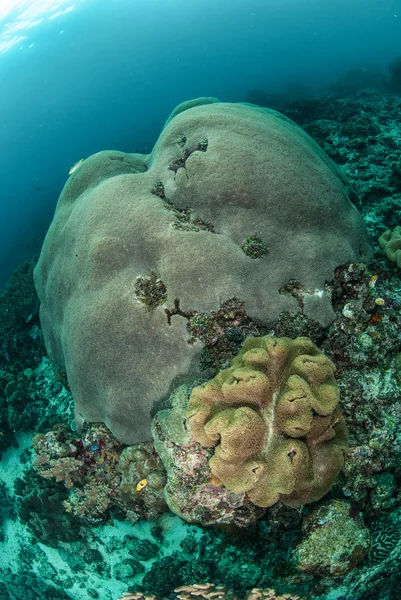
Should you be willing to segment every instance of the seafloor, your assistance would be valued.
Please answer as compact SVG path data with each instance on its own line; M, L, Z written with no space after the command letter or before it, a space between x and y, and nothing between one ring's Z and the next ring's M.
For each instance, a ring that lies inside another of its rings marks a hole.
M341 600L395 600L400 597L401 565L401 280L399 266L389 260L377 242L379 235L401 225L401 94L366 90L355 93L297 101L280 109L300 125L316 140L352 182L359 199L354 198L376 245L374 262L367 266L355 264L339 268L331 285L337 320L326 330L302 317L283 315L272 332L279 336L308 335L336 365L342 408L350 434L350 451L344 470L323 503L295 509L276 504L251 528L203 527L185 523L158 504L135 503L125 513L106 494L115 483L112 467L122 449L97 428L85 432L86 441L68 429L72 422L72 401L65 376L46 358L32 278L35 257L16 271L0 298L0 600L40 599L81 600L89 598L115 600L128 590L159 598L217 598L244 598L251 588L261 588L247 597ZM41 477L40 460L48 438L80 449L83 469ZM106 495L90 504L88 490L94 490L101 477ZM177 587L209 583L215 586L206 586L174 592ZM37 460L33 469L32 437L36 435Z

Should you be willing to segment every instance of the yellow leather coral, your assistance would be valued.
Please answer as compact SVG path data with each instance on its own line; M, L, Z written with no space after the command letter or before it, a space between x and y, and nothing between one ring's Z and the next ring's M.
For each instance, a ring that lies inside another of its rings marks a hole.
M386 255L388 259L396 263L398 267L401 267L401 226L396 226L393 231L389 230L385 231L379 238L378 241L381 248L385 250Z
M210 461L211 472L228 488L236 493L245 493L256 506L268 507L280 500L285 504L295 506L318 500L327 493L342 467L347 446L347 434L344 421L337 407L339 400L339 390L334 378L335 366L308 338L300 337L295 339L266 337L248 338L237 357L233 359L231 367L218 373L217 377L193 389L188 406L188 417L193 437L204 446L215 446L215 451Z

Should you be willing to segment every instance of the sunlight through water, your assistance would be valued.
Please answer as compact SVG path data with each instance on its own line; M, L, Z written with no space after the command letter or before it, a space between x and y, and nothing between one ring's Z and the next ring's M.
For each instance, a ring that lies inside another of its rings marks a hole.
M38 25L46 21L52 20L73 10L75 6L74 2L70 0L2 0L0 7L0 53L4 53L12 47L28 39L28 31Z

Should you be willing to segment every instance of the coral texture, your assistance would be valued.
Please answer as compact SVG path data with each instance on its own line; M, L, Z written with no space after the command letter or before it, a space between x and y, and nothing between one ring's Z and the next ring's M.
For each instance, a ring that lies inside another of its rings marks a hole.
M381 248L385 250L386 255L388 259L394 262L401 268L401 226L397 226L392 230L387 230L379 237L378 241Z
M195 439L205 446L216 446L215 451L209 463L213 474L228 488L236 493L246 492L248 498L257 506L268 507L280 500L285 504L294 506L318 500L327 493L343 464L347 441L347 435L344 421L338 409L339 391L334 378L335 365L307 338L277 338L266 336L261 338L248 338L239 354L232 362L232 366L220 372L215 378L193 389L188 406L189 424Z
M179 106L166 124L150 156L112 151L101 152L87 159L70 177L61 195L35 271L35 283L41 303L40 317L48 353L66 372L74 399L76 423L103 421L120 441L129 445L150 439L151 410L155 400L166 397L177 377L193 375L202 343L187 344L186 315L216 311L222 302L235 297L244 302L247 315L258 322L273 323L282 311L298 312L301 300L304 313L325 325L335 317L324 285L341 263L371 258L371 243L361 217L349 198L348 189L336 168L314 141L290 120L275 112L249 105L202 101ZM250 239L257 239L259 247L269 252L245 253ZM298 280L298 297L281 291L293 280ZM174 312L175 299L179 300L180 312ZM174 317L167 320L166 307Z
M295 559L300 570L321 575L338 575L343 574L351 570L367 556L371 543L371 536L369 530L364 524L359 511L343 500L332 500L324 503L308 515L302 526L305 538L297 548L295 554Z

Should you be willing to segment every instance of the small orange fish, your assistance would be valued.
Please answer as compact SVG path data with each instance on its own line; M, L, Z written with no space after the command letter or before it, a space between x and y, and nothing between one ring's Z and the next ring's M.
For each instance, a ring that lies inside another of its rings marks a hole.
M376 284L378 277L378 275L373 275L370 279L369 283L369 287L374 288Z
M375 304L379 306L381 306L385 305L385 300L383 298L379 297L375 299Z
M222 485L221 479L217 478L213 473L210 480L210 484L215 487L221 487Z
M383 319L383 315L375 313L375 314L372 315L369 322L370 325L373 326L377 325Z
M141 482L140 480L136 486L136 491L141 491L145 486L146 488L147 483L148 483L147 479L142 479Z

